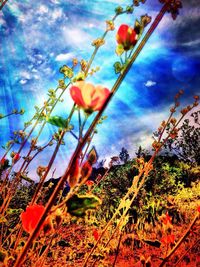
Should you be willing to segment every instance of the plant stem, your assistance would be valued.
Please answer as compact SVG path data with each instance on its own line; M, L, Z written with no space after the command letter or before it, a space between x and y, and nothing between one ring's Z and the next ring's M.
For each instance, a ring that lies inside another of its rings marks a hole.
M49 146L49 145L53 140L53 138L51 138L51 140L44 146L40 149L38 149L38 150L31 158L27 163L23 170L21 171L24 172L25 172L29 165L39 153L43 151L45 148Z
M105 180L105 179L107 176L111 167L109 167L106 171L104 175L103 174L103 178L102 176L101 178L94 186L89 192L89 193L95 190L95 187L96 189L98 185L104 180Z
M168 4L165 4L157 16L146 34L135 51L130 60L126 68L121 75L120 75L112 89L112 95L118 88L118 82L120 85L122 81L125 76L131 67L133 63L139 54L146 43L157 26L163 17L168 8ZM83 267L86 267L90 256L94 251L100 240L116 216L119 210L119 206L117 210L117 211L111 219L107 224L100 236L95 245L92 249L85 261L83 265ZM137 192L136 190L135 195ZM142 176L142 173L141 174ZM140 190L140 187L139 188Z
M3 0L5 1L1 4L0 8L0 12L4 6L8 0Z
M69 83L65 86L67 87L63 90L62 91L51 108L48 114L48 116L50 116L54 109L64 93L71 83ZM40 129L38 134L37 135L35 139L36 144L38 140L47 122L48 121L44 121ZM31 150L28 156L30 156L32 151L34 147L34 145L32 149L31 147ZM30 163L29 161L25 168L26 169ZM56 88L56 92L58 89L59 88ZM50 101L49 99L47 102Z
M4 213L6 209L9 205L11 200L14 193L13 191L15 186L15 190L16 189L20 181L20 176L23 169L24 168L26 169L29 164L29 161L27 165L25 160L24 160L15 178L12 182L12 184L7 196L6 197L2 206L1 209L2 214ZM41 116L43 111L45 110L45 106L44 106L41 111L38 118L35 123L25 140L23 142L18 151L18 153L20 153L32 133L37 125L39 121L40 116ZM66 89L67 89L70 84L71 83L68 83L65 89L65 90L63 90L51 108L50 112L49 110L49 115L51 114L59 100L60 100ZM36 143L43 130L46 123L46 121L45 121L40 129L40 130L36 138ZM31 146L28 153L27 153L26 157L28 157L30 156L34 146ZM49 167L51 168L52 165L56 156L55 154L52 162L52 157L48 166ZM6 180L8 180L8 178L14 164L13 164L10 169L10 171L7 175L5 179ZM70 119L73 114L74 110L74 106L70 114ZM45 179L46 177L50 169L48 169L48 171L46 174ZM49 98L47 102L51 101L50 100ZM59 147L57 148L56 146L56 150L60 148ZM57 87L56 92L58 89Z
M181 262L191 249L195 247L199 242L200 244L200 239L199 239L192 245L191 245L181 257L175 264L174 266L176 266Z
M191 229L196 222L199 217L199 212L197 212L194 218L189 226L183 235L180 239L176 244L174 247L168 254L159 266L159 267L163 267L165 264L175 252L179 247L184 240L188 235L189 234Z
M82 123L81 118L80 108L78 108L78 117L79 131L79 139L80 141L82 137L81 126Z
M95 134L94 130L90 137L90 142L89 140L85 150L80 162L80 165L82 163L85 157L90 145L93 138Z
M116 267L115 266L117 260L118 254L119 256L120 245L122 237L123 232L121 230L118 243L117 248L117 249L114 261L112 267Z
M84 128L86 122L88 118L89 117L85 115L83 122L80 127L79 138L79 142L81 142Z
M18 258L15 263L14 267L20 267L23 263L25 257L32 243L36 237L38 232L50 210L53 205L58 194L62 186L67 179L71 172L74 165L75 165L76 161L80 154L88 139L107 106L111 100L121 84L126 75L129 71L133 63L134 62L144 46L159 23L167 10L169 4L165 4L155 19L155 20L134 53L132 57L126 67L124 71L120 75L116 81L112 89L110 94L103 105L101 109L97 114L89 128L81 141L78 145L72 156L68 166L64 174L59 181L46 206L44 212L39 221L36 227L30 236L27 242ZM86 264L83 265L86 266Z
M62 141L65 134L65 131L62 131L60 138L58 142L51 158L48 165L46 170L43 176L42 176L37 188L32 199L31 204L32 206L36 200L38 194L43 185L46 178L52 166L55 159L60 146Z

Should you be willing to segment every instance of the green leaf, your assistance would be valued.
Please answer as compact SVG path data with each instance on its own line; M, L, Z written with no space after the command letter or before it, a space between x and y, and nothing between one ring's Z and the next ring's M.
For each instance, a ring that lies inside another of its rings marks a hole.
M100 199L92 195L83 195L85 196L74 195L68 200L66 204L68 213L69 213L74 216L81 217L83 217L86 213L87 210L94 209L101 203Z
M114 65L115 72L116 74L120 73L123 68L122 64L120 62L116 62Z
M67 120L59 116L52 116L48 118L47 121L47 122L60 128L66 128L68 127L67 122Z
M24 210L20 208L19 209L15 209L9 208L6 213L8 214L6 215L18 214L22 212Z

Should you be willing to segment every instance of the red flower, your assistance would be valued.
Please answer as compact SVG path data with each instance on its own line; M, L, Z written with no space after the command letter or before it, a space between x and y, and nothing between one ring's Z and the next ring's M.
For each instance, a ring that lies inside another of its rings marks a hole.
M95 239L97 241L99 237L98 231L95 229L93 232L93 236Z
M128 26L129 25L122 24L119 28L116 37L117 43L123 46L124 50L128 50L132 48L137 42L137 35L134 29Z
M16 153L13 158L13 163L16 163L20 158L20 154L18 153Z
M76 83L75 84L75 85L70 88L70 92L71 96L74 101L79 107L84 109L86 112L91 113L91 112L100 110L110 93L108 89L103 87L99 85L95 86L89 83L85 83L84 81L80 81Z
M197 210L200 214L200 206L199 207L198 205Z
M41 205L34 204L32 205L27 207L26 210L27 211L22 212L20 217L21 217L23 229L30 234L36 227L43 213L44 213L45 207ZM45 222L43 224L41 228L42 228L48 224L49 223L49 219L47 218Z

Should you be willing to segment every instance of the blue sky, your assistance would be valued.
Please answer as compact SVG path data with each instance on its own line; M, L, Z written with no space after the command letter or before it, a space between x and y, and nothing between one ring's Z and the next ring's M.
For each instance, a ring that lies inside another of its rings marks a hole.
M56 88L57 82L62 76L59 72L59 68L65 64L69 64L74 57L88 60L93 50L91 44L93 40L101 36L105 28L105 20L112 18L116 6L131 4L131 1L109 0L102 1L98 0L57 0L19 1L9 0L0 14L0 112L5 114L15 108L24 108L26 112L23 116L13 116L0 121L1 125L0 132L0 144L3 146L13 131L23 128L23 123L31 118L34 113L34 105L41 105L46 98L47 89ZM99 132L94 139L94 143L101 158L118 154L122 146L126 147L132 156L139 146L148 147L151 143L152 133L163 119L167 118L168 111L174 96L179 89L184 89L183 104L189 104L192 99L192 95L199 93L200 77L200 52L199 48L200 42L199 26L200 18L200 3L193 0L189 2L184 0L182 9L176 21L172 20L170 14L166 14L161 23L139 56L105 113L108 117L104 124L99 127ZM133 25L135 20L146 13L154 18L161 6L158 0L152 0L136 8L132 15L120 16L116 21L116 30L107 36L106 43L100 50L93 65L101 67L99 72L88 81L111 88L117 78L113 70L113 65L117 59L115 52L116 43L115 38L117 28L123 23ZM66 143L66 147L62 147L55 165L58 169L56 174L61 175L76 141L70 138ZM60 115L67 116L72 104L69 94L65 94L63 103L54 111L53 115ZM40 144L44 144L56 129L48 124L40 139ZM45 165L47 158L51 156L49 150L34 163ZM34 174L34 166L30 168L30 172Z

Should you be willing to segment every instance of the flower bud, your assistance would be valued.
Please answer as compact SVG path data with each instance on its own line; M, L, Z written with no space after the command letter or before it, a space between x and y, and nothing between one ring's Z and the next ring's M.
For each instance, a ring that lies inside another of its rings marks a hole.
M137 42L137 35L134 29L125 24L122 24L119 28L117 33L116 38L118 44L123 46L123 49L126 51L130 50Z
M80 176L80 170L79 161L77 158L76 161L73 166L72 171L68 178L68 182L70 187L75 187L79 180Z
M12 160L14 164L15 163L20 159L20 154L18 153L16 153L13 158Z
M92 167L91 165L87 160L83 165L81 169L81 181L85 180L86 181L90 176L92 172Z

